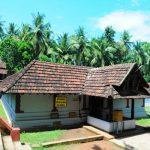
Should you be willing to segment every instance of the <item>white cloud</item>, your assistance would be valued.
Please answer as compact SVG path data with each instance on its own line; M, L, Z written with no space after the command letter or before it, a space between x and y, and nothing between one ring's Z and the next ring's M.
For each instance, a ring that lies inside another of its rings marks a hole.
M139 0L131 0L133 5L136 6L140 5L139 4Z
M123 30L127 30L133 36L133 40L139 40L146 41L150 41L150 14L146 14L146 13L130 11L131 12L121 11L116 11L104 16L97 19L96 23L96 27L100 28L100 29L104 30L104 28L108 26L112 26L117 32L122 32Z

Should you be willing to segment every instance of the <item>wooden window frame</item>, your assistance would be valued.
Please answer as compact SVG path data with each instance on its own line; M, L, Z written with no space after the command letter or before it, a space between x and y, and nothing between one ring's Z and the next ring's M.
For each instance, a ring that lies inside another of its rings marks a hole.
M21 95L17 93L16 96L16 101L15 112L18 113L23 113L25 112L21 110Z
M145 99L142 99L142 106L140 107L145 107Z
M83 109L82 107L83 110L87 109L86 106L87 105L86 102L86 95L83 95Z
M130 99L126 99L126 108L130 108Z

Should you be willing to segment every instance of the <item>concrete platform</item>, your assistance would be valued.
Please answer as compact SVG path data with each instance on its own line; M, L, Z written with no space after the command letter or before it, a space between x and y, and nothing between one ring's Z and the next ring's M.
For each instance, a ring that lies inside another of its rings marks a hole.
M94 141L101 140L103 139L103 136L99 135L94 135L96 136L91 136L84 138L75 138L62 140L50 142L42 143L42 146L45 147L56 145L61 144L65 144L78 143L82 143Z

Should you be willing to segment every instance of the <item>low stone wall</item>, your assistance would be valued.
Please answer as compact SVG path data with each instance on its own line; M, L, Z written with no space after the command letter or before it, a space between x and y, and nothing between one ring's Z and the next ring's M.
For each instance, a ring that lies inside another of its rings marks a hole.
M98 128L108 132L114 132L112 131L116 130L117 126L117 122L111 123L113 122L108 122L100 119L89 116L87 118L87 123ZM118 131L122 130L133 129L135 128L135 120L125 120L125 122L124 120L122 125L120 121L118 124Z

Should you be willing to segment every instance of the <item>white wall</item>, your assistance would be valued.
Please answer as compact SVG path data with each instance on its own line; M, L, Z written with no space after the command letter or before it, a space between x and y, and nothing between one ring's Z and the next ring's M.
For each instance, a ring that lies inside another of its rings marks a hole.
M21 95L21 107L20 109L26 113L27 112L43 112L52 110L53 106L53 95L48 95L40 94L36 95L38 94L25 94Z
M131 118L131 100L129 100L129 108L126 108L126 100L122 99L117 99L113 100L113 110L118 110L116 109L123 110L123 115L126 117Z
M67 97L67 107L59 107L57 108L59 113L60 118L56 119L51 119L50 115L53 108L53 104L54 96L53 94L24 94L22 95L21 96L21 110L25 112L23 113L17 113L16 116L16 124L14 125L24 128L36 126L43 126L41 125L48 126L52 126L54 121L61 121L62 126L63 125L67 125L76 124L86 121L86 117L85 116L81 118L79 116L79 108L80 108L80 112L82 116L86 113L82 110L83 106L82 98L81 97L80 107L79 105L79 95L68 95L70 94L62 95ZM69 112L76 112L77 116L76 118L69 118Z
M53 108L53 99L54 97L52 93L52 95L48 94L25 94L21 95L21 111L22 109L25 113L28 112L51 112L51 111ZM68 111L68 112L70 111L79 110L79 101L78 100L79 96L77 95L62 95L67 97L67 107L57 107L58 111ZM80 106L81 109L83 107L81 106ZM81 104L82 105L82 101Z
M135 109L134 107L135 111L135 118L146 117L147 115L146 114L145 107L142 107L143 103L143 99L135 99Z
M53 122L57 121L61 121L61 124L64 125L68 125L80 123L86 121L86 111L82 110L83 106L83 101L82 97L80 102L79 104L79 95L68 95L70 94L62 95L67 97L67 107L61 107L57 108L59 113L60 118L56 119L51 119L50 115L53 108L53 103L54 95L52 94L21 94L21 98L20 109L24 112L22 113L15 113L15 99L16 99L15 95L11 94L5 94L2 96L2 100L9 118L10 122L15 126L17 126L21 128L25 128L29 127L45 125L43 126L49 126L53 125ZM78 117L73 118L69 118L69 112L76 112L77 116ZM80 111L82 118L79 117L79 108L80 110ZM87 96L87 100L88 102L88 98ZM87 106L88 108L88 104L87 102Z
M108 132L112 132L117 131L117 122L112 123L112 122L105 121L100 119L89 116L88 115L87 122L87 123L98 128ZM126 120L121 123L120 121L118 124L118 131L122 130L133 129L135 128L135 120Z
M123 113L125 117L131 118L131 99L129 99L129 108L126 108L126 100L124 99L115 99L113 102L113 109L116 110L116 109L123 110ZM135 112L135 118L143 117L147 117L146 116L145 108L143 106L142 108L143 100L144 99L135 99L134 102L135 102L135 106L134 106L135 108L134 107Z

